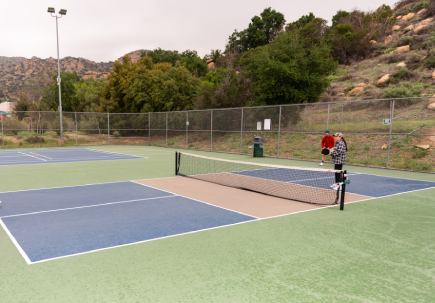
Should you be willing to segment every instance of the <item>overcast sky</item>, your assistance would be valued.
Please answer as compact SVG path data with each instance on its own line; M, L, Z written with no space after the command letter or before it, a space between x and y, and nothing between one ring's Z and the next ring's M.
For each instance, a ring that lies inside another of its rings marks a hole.
M19 0L11 1L5 0L0 2L0 56L20 56L28 58L35 56L43 58L56 57L56 31L55 20L47 11L48 6L55 7L57 13L62 8L67 9L67 15L59 20L60 58L68 56L81 57L98 62L114 61L126 53L139 49L154 49L160 46L162 49L183 51L187 49L197 50L202 57L213 49L224 49L227 39L235 29L242 30L247 27L252 17L260 14L267 6L284 14L287 24L312 11L317 16L329 21L338 10L350 10L357 7L361 10L372 10L384 3L392 7L397 0L359 0L337 0L333 1L321 0L267 0L223 0L217 1L183 0L125 0L119 1L107 0L103 1L87 0Z

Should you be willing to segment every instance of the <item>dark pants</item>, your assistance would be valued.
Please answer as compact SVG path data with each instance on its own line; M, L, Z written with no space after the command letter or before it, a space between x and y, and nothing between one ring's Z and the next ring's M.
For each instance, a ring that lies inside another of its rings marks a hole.
M336 183L341 183L342 181L342 173L336 173L335 176ZM343 164L335 164L334 169L337 170L342 170L343 166Z

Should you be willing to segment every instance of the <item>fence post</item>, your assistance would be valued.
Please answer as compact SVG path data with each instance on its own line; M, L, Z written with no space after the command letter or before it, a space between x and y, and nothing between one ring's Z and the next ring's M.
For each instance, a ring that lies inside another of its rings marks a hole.
M326 129L329 129L329 116L330 108L330 104L328 104L327 120L327 124Z
M241 130L240 145L240 154L242 154L242 149L243 135L243 131L244 119L243 121L244 115L244 110L242 107L241 116Z
M78 144L78 129L77 118L77 114L75 111L75 119L76 133L76 147Z
M210 147L210 151L214 150L213 149L213 142L212 138L213 132L213 110L211 110L211 122L210 133L211 137L210 141L211 139L210 144L211 144Z
M168 112L166 112L166 139L165 143L166 141L165 145L166 143L165 147L167 147L167 142L168 128Z
M1 129L2 135L1 133L2 139L2 147L4 150L4 144L3 129L3 120L4 116L2 115L1 115Z
M302 124L302 128L301 132L304 132L304 128L305 116L307 105L304 105L304 111Z
M392 104L390 115L390 126L389 137L388 148L387 159L386 168L388 168L389 163L390 147L392 132L393 120L394 114L394 110L395 100L393 100L391 104Z
M340 128L339 130L341 133L342 129L342 124L343 114L343 110L344 104L342 104L341 116L340 123Z
M186 111L186 149L188 149L188 111Z
M38 128L40 136L40 148L42 148L42 138L41 123L41 115L39 111L38 114L38 126L39 126Z
M279 119L278 134L278 140L277 153L277 157L279 157L279 153L280 141L280 134L281 118L281 111L282 107L280 105L279 110Z
M110 145L110 117L109 113L107 113L108 123L108 145Z
M151 132L150 127L150 111L148 114L148 128L149 132L148 130L149 135L148 142L149 144L148 145L150 146L150 130Z

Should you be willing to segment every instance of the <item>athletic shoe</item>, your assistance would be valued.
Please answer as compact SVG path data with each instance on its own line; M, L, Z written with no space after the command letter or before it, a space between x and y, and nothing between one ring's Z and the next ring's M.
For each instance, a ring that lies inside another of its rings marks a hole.
M324 165L323 161L318 165L323 166Z
M339 185L334 183L334 185L333 183L330 187L334 190L338 190L339 189Z

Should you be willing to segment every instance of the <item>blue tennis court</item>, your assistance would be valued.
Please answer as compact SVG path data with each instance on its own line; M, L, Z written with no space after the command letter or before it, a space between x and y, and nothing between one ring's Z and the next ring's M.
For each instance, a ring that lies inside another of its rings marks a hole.
M0 218L3 226L23 256L29 264L50 259L62 257L165 237L249 221L257 218L215 206L133 182L117 182L103 184L1 193Z
M434 188L435 186L435 182L399 178L380 176L370 174L354 173L351 172L347 174L350 184L346 186L346 192L371 197L382 197L407 192L425 189ZM289 169L276 168L277 169L264 169L235 172L231 173L257 178L309 186L314 186L318 188L329 189L329 185L321 182L314 185L309 181L316 180L323 180L321 179L331 180L332 172L316 172L315 175L316 175L315 179L309 174L304 175L303 171L290 169L294 173L288 173Z
M143 157L105 151L83 148L77 149L58 149L36 150L4 151L0 152L0 166L15 165L30 164L53 163L78 162L89 161L119 160L138 159Z

